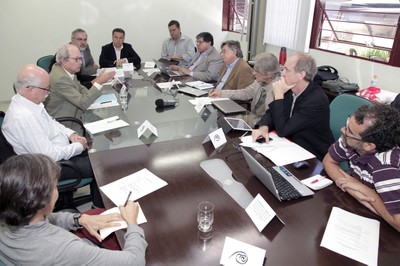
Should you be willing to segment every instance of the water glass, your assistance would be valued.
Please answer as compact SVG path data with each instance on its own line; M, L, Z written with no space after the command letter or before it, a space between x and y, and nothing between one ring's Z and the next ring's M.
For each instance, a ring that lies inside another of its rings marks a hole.
M198 229L202 232L210 232L212 229L212 227L214 219L214 206L211 202L205 201L198 203L198 213L197 217L198 225Z

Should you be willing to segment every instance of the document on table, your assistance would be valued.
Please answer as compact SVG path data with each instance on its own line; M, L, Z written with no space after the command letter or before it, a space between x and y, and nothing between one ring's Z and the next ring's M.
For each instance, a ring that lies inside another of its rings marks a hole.
M186 82L185 85L196 88L202 90L210 89L214 88L213 84L208 83L201 81L195 81L191 82Z
M109 130L123 127L128 126L129 126L129 124L121 119L117 116L114 116L109 118L100 120L98 121L84 124L84 126L91 134L95 134Z
M144 169L101 187L100 188L113 203L117 206L123 205L126 201L126 197L130 191L132 191L131 200L136 200L167 185L167 182L161 179L149 171L148 169L144 168Z
M377 265L378 259L379 233L379 221L367 218L348 212L336 207L333 207L321 242L321 246L340 254L365 264L370 265Z
M243 242L229 237L227 236L225 240L220 262L221 265L239 265L237 266L246 265L263 265L264 259L266 254L266 250Z
M203 105L208 105L212 104L213 101L224 100L229 100L229 98L221 98L203 97L196 97L198 98L190 99L189 101L192 105L196 105L194 106L200 105L205 106Z
M274 133L270 133L269 137L273 139L268 142L270 143L263 143L253 142L251 135L247 136L241 138L242 143L239 145L252 148L266 157L272 161L276 165L281 166L293 163L299 161L315 158L315 155L309 152L297 144L286 139L278 136Z
M113 227L109 227L102 229L99 230L100 232L101 239L103 240L109 235L114 232L118 230L127 228L127 223L123 220L119 221L114 222L116 223L120 223L120 226ZM147 220L139 204L139 210L138 214L137 223L138 225L147 222ZM119 207L114 207L101 213L101 215L109 214L112 213L116 213L120 214L120 212Z
M109 93L111 94L105 94L100 96L96 99L94 103L93 103L87 108L88 110L102 108L114 106L118 106L119 104L116 97L113 93Z
M164 82L156 83L157 86L161 89L168 89L172 87L174 85L178 85L183 84L179 81L172 81L170 82Z

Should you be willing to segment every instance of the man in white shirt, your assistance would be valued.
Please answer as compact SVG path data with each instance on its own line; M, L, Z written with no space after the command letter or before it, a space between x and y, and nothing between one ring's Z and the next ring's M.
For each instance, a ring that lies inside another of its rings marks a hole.
M169 33L171 37L167 39L163 42L161 54L161 58L166 59L170 61L178 61L180 66L184 66L189 65L195 53L195 48L193 40L189 37L181 33L181 30L179 22L175 20L171 20L168 24Z
M5 116L2 126L2 132L17 154L32 153L38 153L47 155L56 161L65 160L70 160L75 162L84 177L92 177L94 176L87 152L88 144L86 138L78 135L77 133L54 120L47 112L44 108L43 102L50 93L50 79L48 73L41 68L34 65L26 65L20 70L15 83L17 94L13 96L8 110ZM91 192L94 205L98 207L103 207L103 205L95 179L91 185ZM68 176L62 175L63 179L75 178L72 176Z

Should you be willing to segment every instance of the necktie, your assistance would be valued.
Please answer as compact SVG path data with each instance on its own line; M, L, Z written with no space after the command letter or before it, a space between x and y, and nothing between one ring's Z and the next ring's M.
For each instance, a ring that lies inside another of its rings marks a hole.
M261 89L261 94L259 99L254 108L253 113L259 116L262 116L265 112L265 103L266 95L267 93L263 86Z

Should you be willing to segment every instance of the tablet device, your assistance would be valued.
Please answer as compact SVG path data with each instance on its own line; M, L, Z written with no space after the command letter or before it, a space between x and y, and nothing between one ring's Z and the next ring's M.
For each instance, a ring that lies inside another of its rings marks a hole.
M230 126L232 129L237 130L248 131L252 131L252 129L243 119L237 118L224 117L224 118Z

